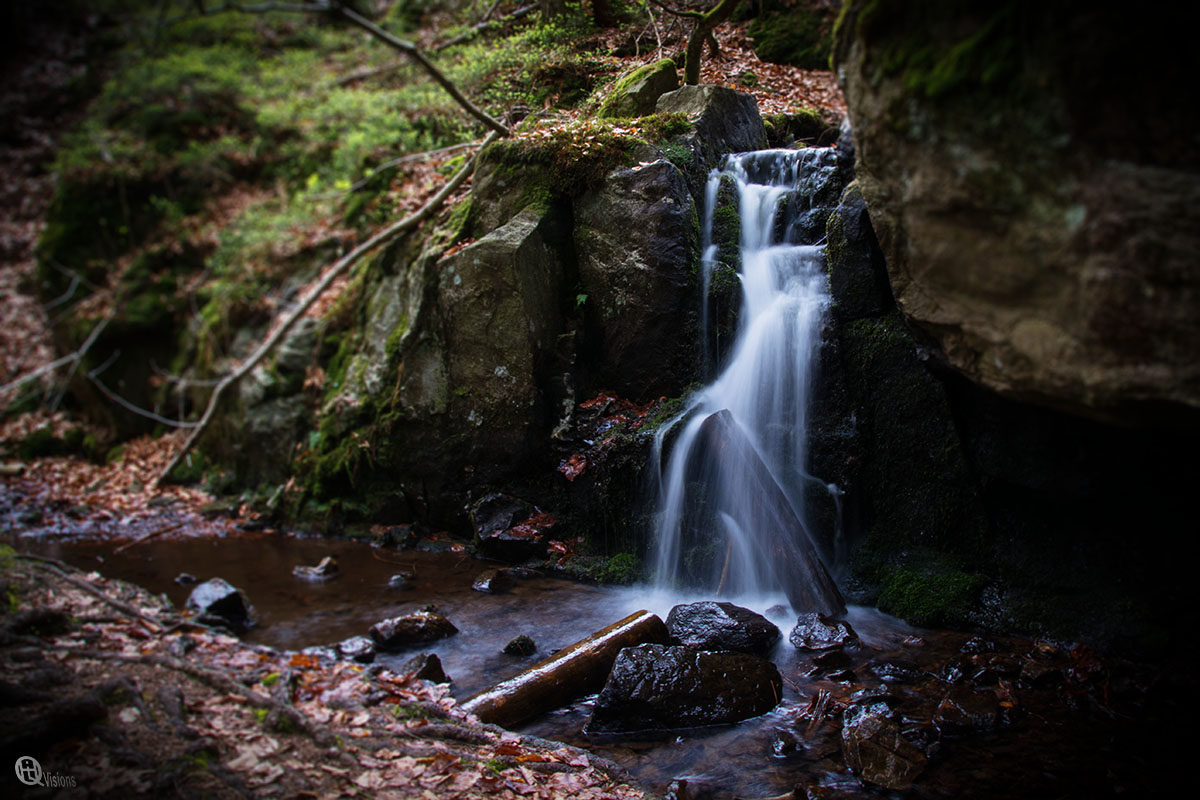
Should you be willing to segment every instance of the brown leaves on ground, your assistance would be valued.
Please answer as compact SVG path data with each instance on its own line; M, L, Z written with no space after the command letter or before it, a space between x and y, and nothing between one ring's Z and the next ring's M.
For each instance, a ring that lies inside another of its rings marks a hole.
M32 508L69 508L74 519L128 524L162 515L162 506L177 505L196 525L201 522L194 511L213 499L200 489L171 485L152 486L178 445L176 436L157 437L143 436L125 443L119 457L105 464L96 464L78 457L50 457L37 459L25 464L21 474L5 479L10 489ZM23 415L0 426L0 441L15 441L38 421L60 431L65 425L65 416L59 415Z
M39 756L46 771L75 777L75 796L139 796L439 798L641 798L644 793L614 779L588 753L482 725L459 710L445 685L437 685L380 667L368 667L246 645L229 635L192 624L138 587L72 571L73 576L162 624L160 631L118 611L42 564L18 560L3 577L19 602L19 612L0 614L0 660L6 680L24 700L0 725L0 746L22 748L43 722L54 729ZM111 684L116 675L127 690L107 694L104 718L89 730L53 723L67 700ZM307 733L297 731L275 708L299 711ZM42 631L30 632L31 609L41 609ZM220 689L230 678L243 688L235 693Z

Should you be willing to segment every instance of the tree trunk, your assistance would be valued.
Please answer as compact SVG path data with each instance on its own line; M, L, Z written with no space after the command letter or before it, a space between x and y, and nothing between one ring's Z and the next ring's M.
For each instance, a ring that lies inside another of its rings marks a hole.
M539 0L539 4L544 22L549 22L566 14L566 4L565 0Z
M696 22L689 37L686 50L685 71L685 85L698 85L700 78L700 69L703 47L717 26L729 19L738 4L739 0L721 0L715 7L701 16Z

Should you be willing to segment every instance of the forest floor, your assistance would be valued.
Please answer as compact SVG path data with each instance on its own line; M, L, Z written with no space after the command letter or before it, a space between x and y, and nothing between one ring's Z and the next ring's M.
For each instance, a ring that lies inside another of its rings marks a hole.
M0 584L8 602L0 623L0 700L8 709L0 726L0 755L6 765L36 753L48 784L28 789L26 796L87 797L172 796L241 797L520 797L643 798L617 767L577 749L483 725L456 708L447 686L384 669L250 646L219 630L195 623L137 586L77 571L58 561L6 554Z

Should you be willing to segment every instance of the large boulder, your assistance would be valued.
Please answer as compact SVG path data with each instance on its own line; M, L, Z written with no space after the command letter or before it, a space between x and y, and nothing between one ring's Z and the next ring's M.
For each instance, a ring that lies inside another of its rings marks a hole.
M590 733L610 733L690 727L735 722L762 714L774 708L781 696L782 680L776 667L769 661L747 653L705 651L690 647L647 644L621 650L587 724Z
M655 112L657 102L660 96L679 88L678 73L673 60L665 58L651 64L644 65L621 77L617 81L612 92L600 109L599 116L611 118L634 117L644 116Z
M663 95L657 100L656 113L676 113L685 115L696 127L690 136L705 172L718 164L721 158L728 153L753 151L766 148L766 133L755 98L751 95L728 88L714 85L689 85Z
M726 602L705 601L674 606L665 621L674 641L680 644L706 650L730 650L764 655L772 648L780 636L779 628L761 615L751 610Z
M1173 76L1195 72L1180 11L1132 17L1117 7L1091 8L1083 15L1075 3L1046 8L997 3L905 2L885 4L852 0L839 23L835 57L856 139L859 177L900 307L942 358L973 381L1014 397L1111 421L1196 426L1200 418L1200 274L1194 267L1200 244L1200 147L1189 133L1197 128L1195 106L1179 102ZM1152 42L1156 58L1138 58L1128 49L1131 41Z
M575 204L575 237L579 277L597 334L594 346L599 350L597 382L623 396L647 397L679 394L698 377L695 350L697 340L699 231L697 212L683 175L671 162L661 159L643 165L615 170L597 187L585 193Z

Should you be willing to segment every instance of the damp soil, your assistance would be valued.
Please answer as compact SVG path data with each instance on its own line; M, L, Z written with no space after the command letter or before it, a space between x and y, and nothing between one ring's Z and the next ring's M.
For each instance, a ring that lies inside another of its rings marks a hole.
M786 641L793 618L782 608L767 613L784 633L771 656L786 681L781 702L774 711L741 724L627 737L590 737L583 732L594 696L542 716L519 731L584 747L622 765L646 789L695 798L761 798L785 795L802 786L797 796L856 798L880 797L1089 798L1118 794L1138 796L1172 791L1184 742L1172 733L1195 707L1196 683L1179 665L1153 666L1096 657L1084 648L1016 638L981 639L962 633L918 630L872 609L853 608L848 616L862 643L845 651L848 661L830 674ZM595 587L543 574L531 574L502 594L483 594L470 588L481 572L497 567L459 552L398 551L350 541L270 534L151 540L116 553L114 541L21 536L17 547L141 585L182 607L191 588L173 581L182 572L203 580L219 576L243 589L256 609L258 624L244 639L284 650L297 650L364 634L375 621L433 605L459 628L460 634L411 652L379 656L385 666L400 666L416 652L437 652L460 702L641 607L664 616L677 599L636 588ZM864 784L845 766L841 744L841 709L863 688L887 692L904 735L924 751L929 761L909 791L899 793ZM937 706L954 691L981 700L983 710L966 726L949 726ZM292 567L315 564L328 555L339 560L339 577L321 584L292 577ZM503 645L520 634L533 638L538 651L525 657L502 654ZM411 589L388 589L390 575L412 572ZM1030 661L1051 668L1035 682L1021 671ZM828 695L823 714L813 712L823 692Z

